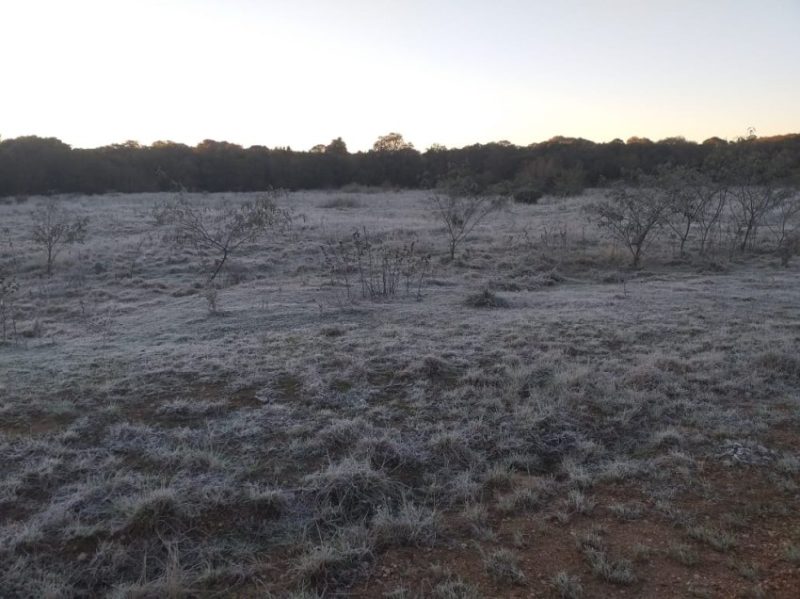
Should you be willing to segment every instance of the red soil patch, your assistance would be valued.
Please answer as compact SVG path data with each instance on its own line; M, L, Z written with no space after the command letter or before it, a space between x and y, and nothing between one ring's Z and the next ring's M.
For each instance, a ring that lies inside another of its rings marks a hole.
M554 516L559 501L553 500L545 511L503 518L494 512L490 524L496 535L493 541L475 541L466 534L446 534L447 546L425 549L391 549L379 557L371 570L371 576L352 589L352 597L379 597L400 587L425 597L446 572L472 584L485 597L555 597L550 580L561 570L579 577L586 597L733 597L762 596L792 599L800 596L800 568L784 559L787 546L800 544L800 499L775 485L775 475L764 469L715 466L705 470L701 496L697 491L686 492L672 500L671 507L690 514L696 523L727 532L736 540L734 548L719 552L707 544L689 537L684 527L674 523L654 509L654 503L630 484L596 486L590 493L599 504L590 516L574 515L563 525ZM625 586L605 582L594 575L578 548L578 537L594 528L600 532L609 557L630 559L637 581ZM497 583L486 573L478 546L485 551L503 547L517 552L527 582L518 586ZM642 518L622 522L607 507L615 503L636 502L643 506ZM684 565L670 555L670 548L680 544L688 547L700 558L695 565Z

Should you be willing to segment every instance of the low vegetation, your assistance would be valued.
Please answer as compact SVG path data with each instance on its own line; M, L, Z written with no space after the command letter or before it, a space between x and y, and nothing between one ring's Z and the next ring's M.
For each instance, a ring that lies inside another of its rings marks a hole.
M69 223L88 222L84 243L62 244L50 276L44 276L42 246L29 225L41 198L0 205L0 326L0 597L238 596L353 597L658 596L665 589L741 589L743 584L780 597L796 590L800 473L797 336L798 266L777 251L798 229L794 188L782 185L750 234L739 228L734 186L723 193L700 176L664 168L660 182L644 178L624 189L595 189L579 197L544 196L537 204L511 203L472 222L453 248L430 191L371 191L353 203L336 199L355 192L119 195L51 198ZM621 201L630 220L639 203L659 198L667 203L644 238L619 237L591 205Z

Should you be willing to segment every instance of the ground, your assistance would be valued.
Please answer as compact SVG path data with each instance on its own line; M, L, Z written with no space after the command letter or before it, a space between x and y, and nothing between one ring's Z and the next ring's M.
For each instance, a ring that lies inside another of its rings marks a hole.
M30 240L31 211L46 198L7 199L0 206L0 267L13 274L20 290L5 296L6 334L0 346L0 561L0 597L324 596L387 597L794 597L800 585L800 266L781 267L763 230L763 246L746 256L729 250L721 237L709 255L679 255L666 233L647 250L641 270L629 270L625 250L602 236L582 209L601 194L597 190L573 199L546 198L540 205L511 204L482 223L448 260L447 237L431 209L430 192L291 193L276 200L293 215L290 228L270 231L230 256L218 281L213 307L206 280L216 255L175 243L155 207L174 198L169 194L56 197L69 213L90 218L87 243L62 246L51 277L44 275L45 252ZM356 231L373 245L372 282L395 272L398 283L394 294L363 298L358 269L348 272L349 298L342 267ZM247 202L254 194L189 195L199 205ZM406 251L396 273L377 251L383 246Z

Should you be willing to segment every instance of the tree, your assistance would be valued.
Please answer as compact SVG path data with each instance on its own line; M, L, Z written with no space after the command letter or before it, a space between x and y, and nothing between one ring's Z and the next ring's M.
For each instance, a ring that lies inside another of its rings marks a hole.
M179 245L188 245L198 249L217 252L217 261L208 279L208 283L213 282L230 255L244 244L255 240L269 229L282 224L288 224L290 217L287 212L278 208L275 203L276 192L260 194L255 200L236 205L226 201L217 206L200 206L193 203L186 197L181 194L176 201L160 208L158 215L161 222L170 222L174 228L174 240Z
M631 267L638 268L643 254L663 223L668 206L659 190L653 187L651 183L640 176L632 184L618 183L608 190L604 200L588 207L589 213L595 217L598 226L608 231L611 237L623 244L631 255Z
M691 232L693 225L701 219L714 194L705 193L707 189L711 189L710 182L700 171L682 165L675 167L668 165L662 165L658 170L655 182L664 194L668 207L669 214L665 221L667 225L676 235L680 242L680 255L684 255L686 242Z
M61 247L68 244L83 243L87 234L88 217L78 218L60 207L55 202L51 201L45 205L33 211L31 215L33 224L32 231L32 237L33 241L43 247L46 253L46 274L51 277L53 264Z
M378 138L378 139L373 145L373 151L380 152L395 152L405 150L413 150L414 148L413 144L404 140L403 136L400 133L392 132Z
M485 195L479 191L479 187L474 181L466 179L460 179L443 185L442 193L438 193L433 196L434 211L439 220L444 224L448 240L449 257L453 261L457 246L472 232L479 223L492 213L500 209L505 201L503 197Z
M324 149L325 153L331 155L343 156L347 156L349 152L348 151L346 144L340 136L330 142Z
M742 253L749 247L754 247L757 237L758 231L770 211L786 202L791 195L791 191L781 183L780 174L784 166L782 158L755 154L745 154L740 151L728 162L729 176L734 182L731 188L732 196L732 212L736 234L739 241L739 249Z

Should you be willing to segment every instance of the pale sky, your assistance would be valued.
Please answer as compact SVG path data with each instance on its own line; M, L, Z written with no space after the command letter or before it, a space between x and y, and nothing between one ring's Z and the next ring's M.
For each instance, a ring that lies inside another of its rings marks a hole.
M0 0L0 136L5 138L31 134L57 137L76 147L93 147L133 139L145 144L167 139L193 145L207 138L248 145L287 146L300 150L342 136L351 151L368 149L379 135L398 130L421 151L434 143L455 147L504 139L522 145L563 134L601 141L638 135L657 139L679 135L699 141L713 135L734 139L754 126L759 136L800 131L800 0L405 0Z

